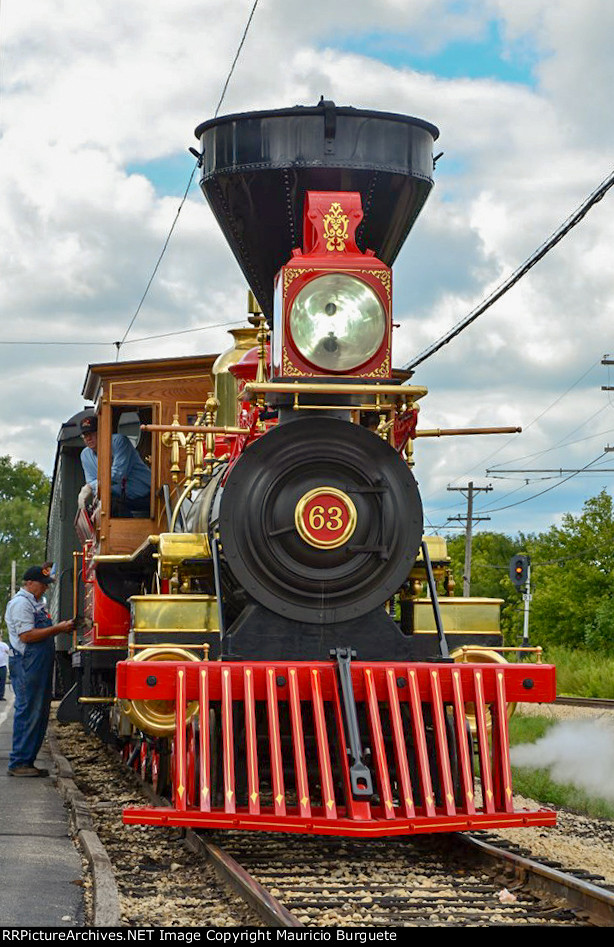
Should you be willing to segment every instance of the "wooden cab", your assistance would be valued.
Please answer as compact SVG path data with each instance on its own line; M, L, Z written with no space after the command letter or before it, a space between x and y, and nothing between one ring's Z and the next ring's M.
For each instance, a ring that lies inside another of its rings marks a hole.
M172 494L176 487L172 482L170 451L164 448L159 437L139 429L141 424L171 424L176 416L181 425L193 424L214 387L211 370L216 355L106 363L89 365L82 393L84 397L95 404L98 417L98 483L100 506L95 521L100 555L118 555L132 553L152 534L166 531L169 527L163 487L167 484ZM127 433L136 444L140 456L151 469L150 510L129 517L113 515L111 507L111 438L114 433Z

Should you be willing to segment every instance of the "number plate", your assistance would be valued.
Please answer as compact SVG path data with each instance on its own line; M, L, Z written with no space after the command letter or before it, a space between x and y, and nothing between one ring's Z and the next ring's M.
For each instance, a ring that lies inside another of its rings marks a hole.
M344 544L353 535L357 521L357 513L353 502L347 494L335 488L323 486L307 492L298 502L295 511L295 523L297 531L303 540L314 547L327 549L336 548Z

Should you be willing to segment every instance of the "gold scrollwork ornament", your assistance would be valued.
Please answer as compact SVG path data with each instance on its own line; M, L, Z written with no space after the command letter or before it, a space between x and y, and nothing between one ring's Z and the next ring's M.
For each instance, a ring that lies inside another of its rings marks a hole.
M343 207L337 202L333 202L327 214L323 215L324 231L324 235L326 239L326 246L327 250L341 252L345 250L346 243L348 236L349 219L347 215L343 213Z

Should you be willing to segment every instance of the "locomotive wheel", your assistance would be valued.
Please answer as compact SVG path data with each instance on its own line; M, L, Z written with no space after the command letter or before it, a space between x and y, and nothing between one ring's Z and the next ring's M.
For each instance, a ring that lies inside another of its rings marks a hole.
M316 624L346 621L360 617L390 599L409 574L422 538L422 507L414 477L398 453L383 440L361 426L327 416L302 418L281 424L249 447L232 469L222 492L219 514L219 529L225 560L236 581L259 603L286 618ZM330 497L314 508L309 506L309 497Z

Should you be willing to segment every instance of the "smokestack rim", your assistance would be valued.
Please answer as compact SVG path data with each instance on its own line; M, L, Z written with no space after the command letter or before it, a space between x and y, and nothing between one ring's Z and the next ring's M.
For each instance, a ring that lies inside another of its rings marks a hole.
M294 117L316 115L324 115L324 108L322 104L314 106L297 106L280 109L234 113L206 120L197 126L194 133L196 138L200 139L204 133L213 127L248 119L260 120L271 118ZM431 134L434 143L439 137L439 128L433 124L423 119L398 113L386 112L377 110L359 109L349 106L334 106L334 111L337 116L346 116L360 118L368 118L398 122L424 129Z

